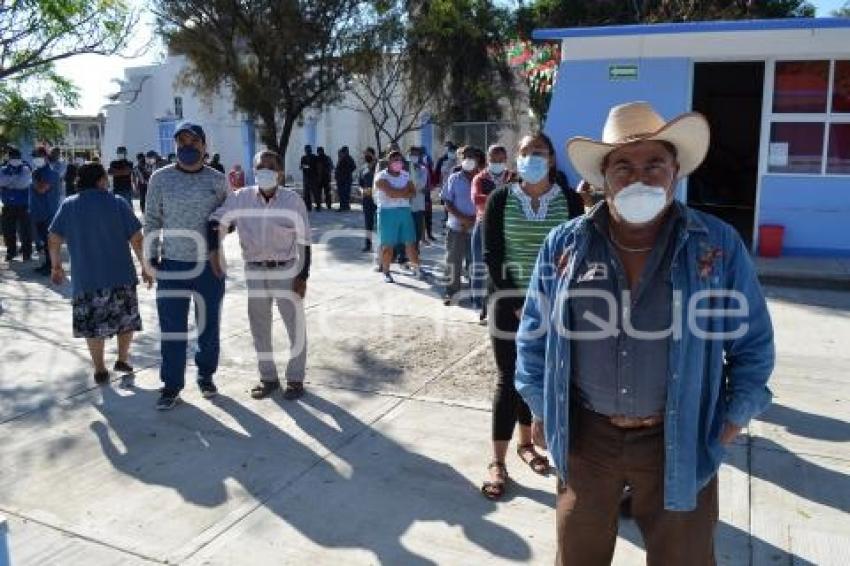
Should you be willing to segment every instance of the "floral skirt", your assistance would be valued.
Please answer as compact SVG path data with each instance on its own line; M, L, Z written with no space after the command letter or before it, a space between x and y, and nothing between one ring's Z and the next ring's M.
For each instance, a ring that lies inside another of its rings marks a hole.
M136 285L127 285L108 289L104 289L85 293L74 298L72 303L73 307L73 332L75 338L105 338L131 331L139 331L143 328L139 312Z

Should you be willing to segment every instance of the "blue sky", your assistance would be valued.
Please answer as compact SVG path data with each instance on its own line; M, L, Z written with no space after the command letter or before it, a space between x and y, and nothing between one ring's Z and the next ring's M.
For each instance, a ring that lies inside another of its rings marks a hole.
M142 56L132 59L91 55L79 56L57 63L59 73L73 80L80 89L81 96L79 109L64 109L68 114L81 115L97 114L108 101L106 97L119 89L112 80L123 77L123 68L153 63L162 57L162 48L157 45ZM136 36L131 43L131 49L137 49L153 36L153 22L149 12L141 23ZM818 17L828 17L833 10L841 7L847 0L809 0L815 5ZM132 3L137 6L145 6L144 0L133 0Z

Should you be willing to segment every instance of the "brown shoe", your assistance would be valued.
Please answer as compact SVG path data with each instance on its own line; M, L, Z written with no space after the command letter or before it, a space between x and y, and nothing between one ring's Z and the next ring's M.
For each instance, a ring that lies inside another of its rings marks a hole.
M262 381L251 390L251 397L255 399L263 399L269 397L272 393L280 388L280 382L270 382Z

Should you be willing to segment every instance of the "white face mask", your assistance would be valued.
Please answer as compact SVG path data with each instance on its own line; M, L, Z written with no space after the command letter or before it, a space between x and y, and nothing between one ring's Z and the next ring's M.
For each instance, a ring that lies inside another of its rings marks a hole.
M466 172L470 172L474 171L477 165L477 161L472 158L463 159L461 164L462 168Z
M498 176L505 172L506 168L506 163L489 163L488 168L489 172L493 175Z
M81 166L85 163L84 159L80 158L75 158L74 162L76 166Z
M153 158L146 158L146 163L149 165L154 165L156 160Z
M260 189L270 189L277 186L277 172L269 169L261 169L255 171L255 179Z
M624 188L616 194L613 200L613 204L617 211L624 221L630 224L642 224L647 223L658 217L668 204L667 190L663 187L657 186L648 186L641 182L636 182Z
M21 166L23 160L16 158L9 160L9 164L13 167L17 167Z
M33 164L36 168L40 168L44 166L46 161L43 157L37 157L33 158Z

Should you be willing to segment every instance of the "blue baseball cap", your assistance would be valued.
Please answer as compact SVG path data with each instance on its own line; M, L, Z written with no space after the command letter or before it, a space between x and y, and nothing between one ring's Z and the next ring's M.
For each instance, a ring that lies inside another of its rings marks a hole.
M181 133L186 132L190 133L200 138L202 142L206 143L205 133L202 127L198 124L188 121L183 121L177 125L174 134L175 140Z

